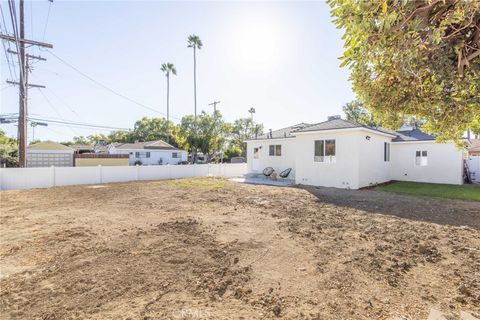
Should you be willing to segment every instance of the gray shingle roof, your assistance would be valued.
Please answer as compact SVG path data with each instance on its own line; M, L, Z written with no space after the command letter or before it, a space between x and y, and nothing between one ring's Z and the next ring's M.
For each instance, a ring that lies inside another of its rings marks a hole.
M253 139L260 139L281 138L290 138L295 137L293 133L302 129L308 126L310 126L310 124L304 123L299 123L299 124L276 130L262 134Z
M126 143L120 144L115 146L116 149L125 150L129 150L133 149L137 150L139 149L158 150L180 150L162 140L158 140L156 141L139 142L133 143Z
M394 133L398 136L391 141L395 142L414 141L428 141L435 140L435 136L430 135L418 129L414 129L410 130L399 130Z
M387 134L397 136L391 140L394 142L417 141L430 141L435 140L435 136L430 135L418 129L416 129L393 131L380 127L376 128L362 125L350 120L340 119L332 119L326 121L314 124L301 123L296 125L284 128L263 134L257 137L257 139L284 138L294 138L296 132L304 132L328 130L346 129L355 128L365 128Z
M359 124L352 121L341 119L332 119L334 120L329 120L308 126L300 130L298 130L298 132L302 132L317 131L326 130L343 129L352 128L363 127L363 126ZM374 128L369 128L372 129Z

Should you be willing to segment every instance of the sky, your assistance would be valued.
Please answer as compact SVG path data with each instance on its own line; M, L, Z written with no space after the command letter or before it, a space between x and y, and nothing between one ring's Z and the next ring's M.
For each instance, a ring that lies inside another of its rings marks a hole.
M25 2L26 37L53 44L53 49L28 48L28 54L44 56L48 61L35 62L29 77L31 83L45 85L47 89L29 89L29 111L31 116L123 128L133 128L135 121L145 117L163 117L166 112L166 79L160 70L162 63L172 62L177 70L177 76L172 76L170 83L170 108L171 120L178 123L181 117L194 112L193 82L193 50L187 47L187 37L191 34L199 35L204 47L197 52L197 109L213 112L208 104L214 101L222 101L217 106L227 121L250 116L248 109L253 106L256 110L253 120L264 124L265 130L276 129L302 122L314 123L326 120L329 115L341 114L343 105L355 98L348 80L350 70L339 67L342 50L341 30L337 30L331 21L328 5L324 2L220 2L56 1L38 0ZM104 129L70 127L51 124L47 127L36 126L35 139L65 141L77 136L109 132ZM18 113L18 87L6 85L5 81L11 77L3 47L1 51L0 113ZM7 29L12 30L7 1L0 0ZM85 77L67 64L101 84L147 107L143 107L117 95ZM16 136L16 126L1 124L1 128L10 136ZM17 61L15 55L10 55L10 62ZM13 71L18 78L18 63ZM33 133L29 126L29 141Z

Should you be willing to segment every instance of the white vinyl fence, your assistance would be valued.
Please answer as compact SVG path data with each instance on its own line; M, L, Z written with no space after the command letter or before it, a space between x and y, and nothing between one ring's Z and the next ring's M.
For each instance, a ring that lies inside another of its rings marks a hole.
M86 184L97 184L115 182L121 182L143 180L157 180L181 178L196 177L236 177L243 176L246 172L247 168L245 163L239 164L210 164L188 165L170 165L148 166L108 166L86 167L56 167L34 168L4 168L0 169L0 190L21 189L44 188L59 186Z
M470 170L471 176L473 183L480 183L480 156L469 156L468 165Z

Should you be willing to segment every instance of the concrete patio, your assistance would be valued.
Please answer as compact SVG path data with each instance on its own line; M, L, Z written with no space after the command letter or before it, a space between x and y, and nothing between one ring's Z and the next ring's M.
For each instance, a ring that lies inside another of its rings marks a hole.
M233 178L229 179L230 181L249 184L259 184L263 185L280 186L288 186L295 185L295 181L293 180L287 179L271 180L270 178L258 177L242 177L238 178Z

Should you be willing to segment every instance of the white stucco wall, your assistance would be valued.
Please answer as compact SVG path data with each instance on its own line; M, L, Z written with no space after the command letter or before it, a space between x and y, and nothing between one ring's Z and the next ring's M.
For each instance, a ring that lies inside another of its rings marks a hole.
M255 140L247 141L247 173L260 173L267 167L273 167L277 173L279 173L288 168L292 168L292 170L288 177L290 179L294 179L295 175L296 147L294 138L289 138L285 139L277 139ZM282 145L282 152L281 156L269 156L269 145ZM259 147L258 170L254 170L253 165L253 148Z
M452 184L463 184L463 151L457 148L453 142L443 144L432 142L397 142L391 144L391 163L390 178L393 180L422 182ZM415 164L416 151L425 151L428 153L428 164L425 166L420 166Z
M115 154L129 154L129 164L134 165L136 160L140 160L142 163L142 165L158 165L161 158L163 165L170 164L177 164L182 161L187 161L187 152L178 150L155 150L155 149L123 150L112 148L108 153ZM135 152L139 152L145 154L150 151L150 157L148 158L144 157L138 158L135 157ZM181 158L172 158L172 152L176 152L181 154Z
M387 136L370 132L359 132L358 136L359 154L359 186L360 188L386 182L390 180L390 162L384 160L384 142L391 142L392 138ZM390 145L390 151L391 149L391 143ZM369 141L367 138L368 135ZM390 158L391 160L391 153Z
M319 131L315 132L298 134L295 141L296 149L296 183L300 184L331 187L359 189L359 136L358 131L346 131L342 132L338 131L323 132ZM314 141L322 139L336 139L336 162L332 163L314 162Z

